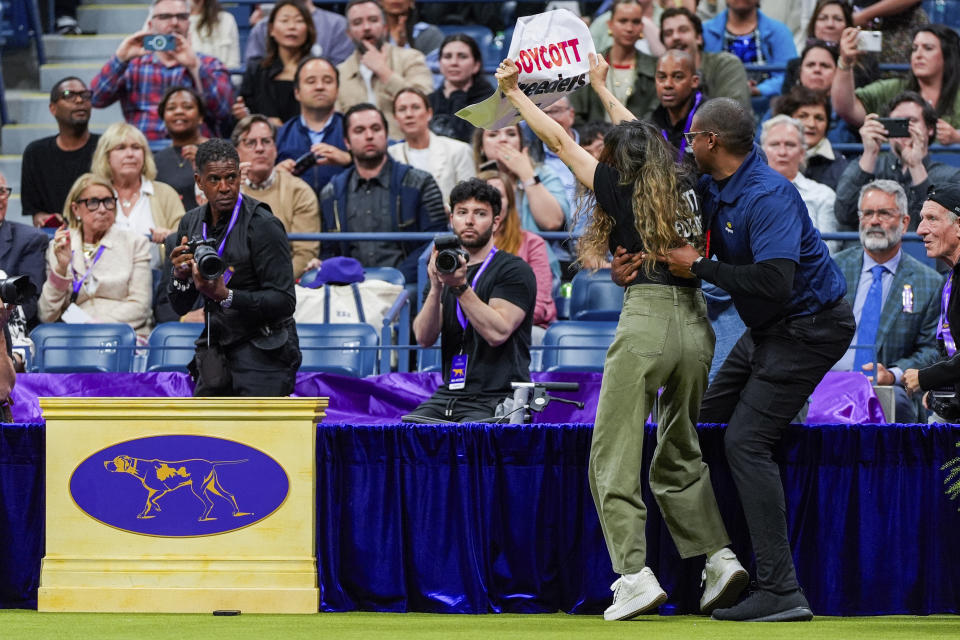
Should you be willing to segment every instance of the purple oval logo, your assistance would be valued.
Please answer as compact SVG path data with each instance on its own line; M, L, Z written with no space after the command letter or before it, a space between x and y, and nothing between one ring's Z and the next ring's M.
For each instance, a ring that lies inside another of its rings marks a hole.
M289 479L280 464L262 451L238 442L209 436L179 435L162 435L134 439L113 445L94 453L78 465L71 476L69 486L73 500L87 515L106 525L138 534L171 537L190 537L219 534L243 528L268 517L283 504L289 492Z

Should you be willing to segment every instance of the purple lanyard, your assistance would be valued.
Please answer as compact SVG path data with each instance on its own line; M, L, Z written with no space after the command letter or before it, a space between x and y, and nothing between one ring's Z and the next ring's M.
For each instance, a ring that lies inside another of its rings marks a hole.
M85 281L91 272L94 266L102 255L106 247L101 245L96 252L89 267L82 277L77 281L75 276L72 286L73 294L72 300L75 301ZM76 277L76 271L74 268L74 274Z
M496 246L493 246L472 280L471 287L475 289L477 283L481 275L489 265L493 257L498 250ZM461 327L465 330L469 322L463 313L458 299L456 306L457 317Z
M937 337L943 341L947 354L952 357L957 351L955 341L951 333L949 322L947 318L947 312L952 286L952 281L953 273L950 278L948 278L942 292L941 309L941 313L938 325Z
M229 236L237 221L239 211L242 201L242 194L238 194L238 197L230 219L228 225L226 232L217 250L218 256L222 256L228 236ZM205 221L202 226L202 236L205 241L207 238L207 226Z
M682 134L684 134L688 132L692 124L692 120L697 109L702 99L702 93L698 91L695 95L695 100L686 120ZM686 145L686 140L685 136L681 134L681 140L678 157L678 162L683 160ZM668 132L664 129L661 130L664 139L669 141Z

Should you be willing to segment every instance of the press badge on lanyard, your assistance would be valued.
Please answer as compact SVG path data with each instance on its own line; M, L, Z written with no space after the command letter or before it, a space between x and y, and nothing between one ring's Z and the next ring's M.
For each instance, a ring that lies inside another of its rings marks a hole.
M453 356L451 363L450 380L449 378L448 389L453 390L465 389L466 376L468 364L468 355L463 352L462 338L460 353ZM489 265L498 249L495 245L490 251L472 280L471 287L475 289L480 277ZM458 299L456 306L456 312L458 321L465 334L469 322L462 310Z
M465 388L466 375L468 360L468 355L461 353L453 356L451 366L450 381L447 387L452 390L458 390Z

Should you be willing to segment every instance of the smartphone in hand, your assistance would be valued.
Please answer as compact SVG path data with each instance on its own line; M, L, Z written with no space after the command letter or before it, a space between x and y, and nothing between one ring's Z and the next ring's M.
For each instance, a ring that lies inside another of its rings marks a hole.
M143 46L146 51L174 51L176 48L176 39L173 35L157 34L153 34L143 37Z
M887 131L887 138L903 138L910 137L909 128L910 118L877 118L877 120Z

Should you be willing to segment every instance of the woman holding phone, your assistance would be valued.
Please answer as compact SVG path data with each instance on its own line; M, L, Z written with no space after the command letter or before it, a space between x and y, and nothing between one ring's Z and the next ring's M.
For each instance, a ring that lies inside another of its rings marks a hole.
M960 91L960 37L949 27L937 24L929 24L918 28L914 33L912 51L910 57L910 69L905 78L894 78L879 80L859 89L854 87L853 66L863 53L858 46L860 30L856 28L844 29L840 43L840 57L831 87L831 98L835 113L855 129L862 125L867 113L883 113L893 98L904 91L916 91L935 109L938 116L936 140L942 144L960 144L960 102L957 98Z
M592 193L593 214L579 245L580 259L604 257L621 246L632 252L645 252L641 268L625 292L623 309L613 343L607 353L589 460L589 483L614 570L620 577L612 584L613 602L604 612L605 620L622 620L653 611L668 598L650 568L646 566L645 507L639 478L646 420L661 387L656 449L650 465L649 484L681 557L707 556L704 576L706 588L700 604L704 613L733 603L746 584L748 575L728 547L729 539L716 504L707 466L703 463L695 427L715 344L698 279L674 276L656 257L681 244L703 245L693 174L676 163L677 152L654 126L634 117L606 86L607 62L591 53L590 83L615 125L605 137L599 161L579 145L518 88L518 69L512 60L503 60L496 73L499 87L534 132Z

